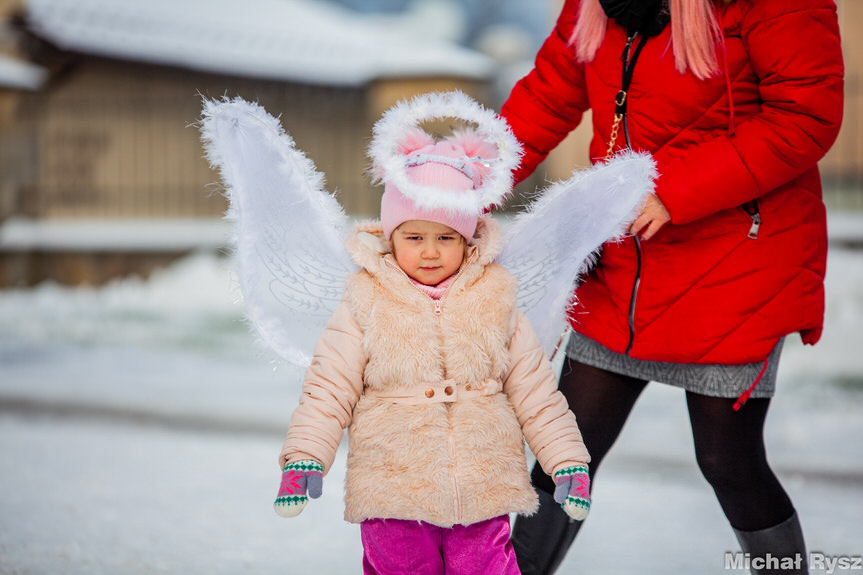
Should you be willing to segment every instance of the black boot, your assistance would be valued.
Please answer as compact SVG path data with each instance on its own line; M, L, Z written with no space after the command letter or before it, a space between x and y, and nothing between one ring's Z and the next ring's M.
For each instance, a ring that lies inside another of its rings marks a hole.
M513 528L511 538L520 571L524 575L552 575L560 565L582 524L581 521L572 520L554 500L552 495L542 489L537 489L540 503L539 510L532 516L517 516Z
M751 573L758 575L791 574L809 574L808 563L803 535L796 511L790 518L779 524L762 530L754 531L742 531L733 529L744 553L749 553L751 564Z

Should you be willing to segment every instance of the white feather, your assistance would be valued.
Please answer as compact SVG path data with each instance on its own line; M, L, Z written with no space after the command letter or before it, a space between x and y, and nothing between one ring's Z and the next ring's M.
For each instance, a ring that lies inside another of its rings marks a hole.
M238 98L233 100L205 100L200 127L208 161L220 172L230 204L227 217L234 222L235 235L233 242L237 272L246 308L246 314L263 344L290 363L306 367L311 361L313 345L340 301L346 276L356 269L343 246L348 220L335 198L323 190L323 177L300 151L278 121L259 106Z
M620 238L637 215L637 211L653 188L656 175L655 163L648 153L623 152L604 164L598 164L586 170L575 172L570 179L552 184L508 226L505 246L496 261L509 269L517 277L519 307L529 318L543 346L550 356L567 329L567 311L571 304L574 289L595 258L595 253L604 242Z

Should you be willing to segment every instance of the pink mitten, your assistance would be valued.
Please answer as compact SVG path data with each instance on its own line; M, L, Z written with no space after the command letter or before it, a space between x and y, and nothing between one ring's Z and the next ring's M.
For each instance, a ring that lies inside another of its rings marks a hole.
M556 485L554 496L554 500L562 505L565 512L572 518L576 520L582 520L586 518L590 508L590 482L587 465L578 465L571 467L565 468L555 472L553 478Z
M323 468L321 464L311 459L307 459L289 463L283 468L281 484L274 506L277 514L283 517L292 517L298 515L306 505L309 498L317 498L321 496L322 490Z

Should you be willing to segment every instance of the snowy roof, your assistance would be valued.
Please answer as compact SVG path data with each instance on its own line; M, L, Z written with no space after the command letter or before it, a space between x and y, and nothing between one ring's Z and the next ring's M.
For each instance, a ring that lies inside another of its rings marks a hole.
M416 27L391 16L360 14L322 0L26 0L27 23L33 32L64 50L231 75L334 85L361 85L377 78L438 75L484 79L491 75L493 63L485 55L447 42L423 38Z
M41 86L47 75L46 70L38 66L25 62L0 54L0 88L8 88L24 90L36 90Z

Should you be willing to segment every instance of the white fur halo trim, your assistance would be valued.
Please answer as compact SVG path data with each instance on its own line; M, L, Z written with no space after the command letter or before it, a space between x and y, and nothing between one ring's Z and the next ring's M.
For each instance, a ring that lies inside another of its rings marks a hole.
M462 212L480 214L490 206L501 203L512 190L512 172L519 164L523 150L505 120L460 91L426 93L409 100L401 101L388 110L374 126L373 135L368 154L374 165L374 173L381 182L391 184L421 207L433 209L442 208ZM446 118L460 119L475 126L476 133L484 140L494 145L498 152L497 158L489 160L489 173L479 188L466 192L448 191L412 183L407 176L408 156L399 152L399 143L408 130L420 127L421 123Z

